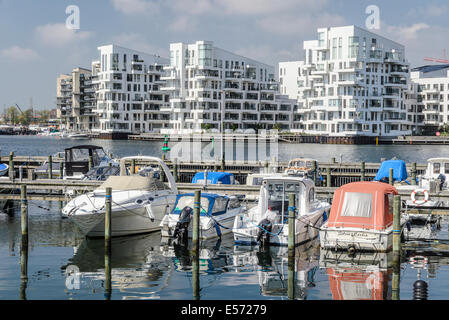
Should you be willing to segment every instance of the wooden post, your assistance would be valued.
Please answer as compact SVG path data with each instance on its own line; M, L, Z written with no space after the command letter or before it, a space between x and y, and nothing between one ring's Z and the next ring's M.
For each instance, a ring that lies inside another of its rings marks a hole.
M313 161L312 168L313 174L313 178L314 184L316 187L317 175L317 161Z
M88 162L88 170L90 171L93 167L93 159L92 155L89 155Z
M412 175L411 179L412 179L411 183L412 185L416 185L417 184L416 180L417 170L416 166L416 162L413 162L412 165Z
M296 280L295 267L295 253L293 250L293 254L289 254L288 257L288 299L292 300L295 299L295 284Z
M336 163L336 158L334 157L331 158L331 163L334 164Z
M48 157L48 177L49 179L53 179L53 164L52 157L50 154Z
M175 182L178 182L178 169L177 158L176 158L173 164L173 175Z
M192 270L193 292L193 296L195 300L199 300L200 296L199 273L199 244L200 232L199 228L200 222L200 206L201 192L202 191L198 190L194 192L194 202L193 223L192 246Z
M136 173L136 159L132 159L131 164L131 173L132 175Z
M59 167L59 179L63 179L64 177L64 161L62 161L58 164L60 164Z
M27 194L27 190L26 185L21 185L21 246L21 261L20 259L21 267L21 274L20 297L21 301L26 299L26 290L28 278L27 274L28 256L28 211Z
M225 170L225 161L224 154L221 160L221 171L224 172Z
M14 165L14 152L10 152L9 157L9 172L8 170L9 178L10 180L14 180L15 176Z
M361 181L365 181L365 162L361 162Z
M393 170L393 168L390 168L389 171L389 183L390 185L394 185Z
M396 195L394 196L393 209L393 252L396 253L400 253L401 241L401 228L400 224L401 212L401 199L400 195Z
M329 166L327 169L326 177L326 181L327 187L331 187L332 185L331 169Z
M292 254L294 255L294 251L296 243L295 238L295 221L296 217L295 198L295 194L289 194L289 202L288 213L289 211L288 220L288 247L289 255Z
M105 240L104 244L105 248L105 253L104 257L105 261L105 298L109 300L112 292L111 283L111 247L112 225L111 209L112 207L112 188L106 188L105 203Z

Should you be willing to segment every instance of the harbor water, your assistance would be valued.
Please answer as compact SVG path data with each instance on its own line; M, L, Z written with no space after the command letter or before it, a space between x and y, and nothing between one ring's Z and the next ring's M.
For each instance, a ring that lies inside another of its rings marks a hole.
M104 239L85 239L82 233L70 220L61 218L62 202L29 201L29 229L28 280L25 286L21 283L20 260L20 245L21 233L19 208L12 217L0 212L0 300L14 299L99 300L105 299L104 252ZM286 248L274 247L267 249L235 246L231 233L218 240L203 242L200 249L200 299L205 300L272 300L288 300L288 261ZM137 236L112 238L112 299L120 300L133 299L192 300L192 263L188 248L162 243L160 232ZM388 255L356 256L346 260L330 259L319 247L319 243L314 241L297 248L294 266L296 276L295 285L295 299L321 300L367 298L392 299L392 272L391 259ZM449 248L449 238L447 218L443 217L440 229L435 230L435 237L443 250L435 252L431 242L422 247L421 251L405 252L400 271L400 300L413 300L413 284L418 278L427 282L429 299L446 299L449 295ZM286 161L294 157L310 157L322 161L329 161L331 157L349 162L354 161L379 162L381 158L397 157L408 162L424 163L428 157L445 156L449 151L449 146L398 146L316 145L280 144L279 149L279 160ZM73 145L90 144L99 145L116 156L135 155L139 154L160 156L162 142L113 141L107 140L75 140L33 136L0 136L1 155L5 156L12 151L17 155L42 156L51 155Z

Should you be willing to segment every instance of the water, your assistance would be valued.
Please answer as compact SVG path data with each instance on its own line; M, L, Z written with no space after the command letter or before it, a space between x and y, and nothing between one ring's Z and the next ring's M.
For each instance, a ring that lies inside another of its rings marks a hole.
M22 295L28 299L87 300L104 300L104 261L103 240L85 239L77 227L69 219L60 219L60 202L29 201L29 224L30 246L28 258L28 281L21 293L20 266L20 215L18 210L12 218L0 212L0 300L17 299ZM200 259L200 277L201 299L238 300L287 300L288 284L288 259L284 248L274 247L267 251L235 246L231 235L227 235L220 241L209 241L202 244ZM151 234L113 239L112 248L112 300L137 299L192 300L192 267L187 248L161 244L160 232ZM352 260L352 265L339 264L325 256L316 241L297 249L295 265L296 273L295 291L297 299L320 300L361 297L391 299L393 271L390 256L368 257L363 264L361 255ZM287 160L293 156L311 156L323 161L342 154L345 161L377 161L381 157L389 158L396 156L410 162L422 163L430 156L444 155L446 146L378 146L324 145L280 145L281 160ZM448 249L441 244L446 253L437 253L426 247L420 252L405 252L400 272L400 299L413 299L413 284L419 277L427 282L429 299L444 299L448 298L449 266ZM0 143L3 156L13 150L18 155L48 155L60 151L66 147L84 143L100 145L119 156L130 155L138 153L160 155L160 143L97 140L85 141L39 137L14 137L0 136ZM441 229L436 233L440 242L449 243L448 222L444 217ZM418 254L427 258L426 264L410 263L409 257Z

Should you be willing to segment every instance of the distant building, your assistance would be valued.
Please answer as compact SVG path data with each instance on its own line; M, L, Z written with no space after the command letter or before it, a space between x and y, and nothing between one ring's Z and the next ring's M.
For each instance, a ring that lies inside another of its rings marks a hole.
M410 119L405 101L405 96L409 89L409 65L405 58L405 47L400 44L355 26L318 28L318 40L304 41L305 61L279 62L279 80L281 84L280 91L298 102L298 109L292 130L309 134L335 136L395 136L411 134L414 126L413 115Z
M165 104L162 110L170 114L170 128L163 132L191 133L199 132L205 129L226 130L226 129L241 130L262 128L267 129L276 128L288 130L292 124L293 119L292 115L296 106L295 101L279 94L279 84L274 77L274 67L227 51L214 46L212 41L197 41L191 44L179 43L170 43L170 65L164 68L166 73L162 79L166 81L162 90L169 94L169 104Z
M439 127L445 124L449 124L449 64L443 64L441 65L431 65L415 68L411 70L411 82L415 85L414 92L416 99L416 104L422 111L422 117L419 123L422 127L424 134L435 134Z
M77 67L69 74L61 74L57 79L57 117L60 121L60 125L62 129L77 131L87 131L92 130L95 126L95 115L92 111L95 105L95 92L92 85L91 78L91 70Z

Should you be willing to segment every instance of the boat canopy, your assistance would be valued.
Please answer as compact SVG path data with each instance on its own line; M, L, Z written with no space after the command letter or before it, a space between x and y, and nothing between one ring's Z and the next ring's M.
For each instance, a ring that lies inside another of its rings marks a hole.
M133 175L131 176L111 176L102 184L97 188L101 190L111 187L113 191L114 190L124 191L129 190L138 190L151 191L164 190L169 189L165 184L157 179L150 177L145 177L138 175Z
M222 172L207 172L207 183L210 184L235 184L235 179L233 174L232 173ZM204 183L204 172L200 172L196 173L192 180L192 183L196 183L199 184Z
M215 194L207 193L201 193L200 206L200 216L212 215L215 216L225 213L228 205L229 197ZM174 208L172 212L174 214L179 214L185 207L189 207L194 209L194 193L178 194L177 196Z
M374 179L375 181L388 182L389 178L389 171L391 167L393 170L393 181L397 181L399 182L404 181L408 178L407 172L406 165L405 161L401 160L389 160L382 162L380 167Z
M345 185L339 188L335 191L328 223L328 227L342 227L378 230L384 230L393 224L393 196L398 194L396 188L388 184L373 182L354 182Z

